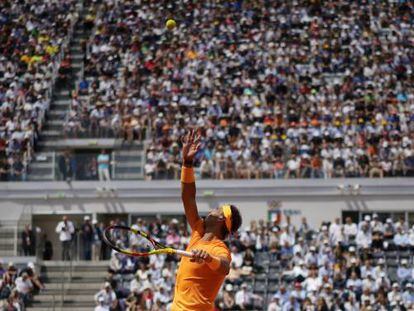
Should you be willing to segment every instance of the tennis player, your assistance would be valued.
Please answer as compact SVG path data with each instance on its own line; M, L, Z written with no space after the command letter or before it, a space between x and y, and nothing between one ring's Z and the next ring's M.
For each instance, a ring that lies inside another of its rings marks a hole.
M182 257L176 280L174 299L171 311L209 311L214 309L214 301L221 286L230 268L231 257L230 252L224 241L228 235L237 231L242 221L239 210L234 205L224 205L209 212L204 220L199 216L195 198L196 194L195 178L193 168L193 159L200 147L199 138L191 130L183 144L183 162L181 178L182 194L182 199L187 219L192 229L192 235L187 250L193 253L193 258Z

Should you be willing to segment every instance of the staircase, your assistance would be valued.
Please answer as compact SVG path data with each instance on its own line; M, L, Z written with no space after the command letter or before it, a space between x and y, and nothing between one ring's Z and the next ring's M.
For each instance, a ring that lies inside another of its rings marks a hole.
M18 251L16 248L17 244L14 242L16 242L17 234L16 227L8 226L0 226L0 258L5 257L9 257L16 256Z
M56 261L44 261L41 265L40 274L45 283L46 289L34 297L33 305L26 309L30 311L65 310L89 311L95 308L94 295L102 288L109 262L105 261L97 262L85 261L73 262L71 267L70 262Z
M53 148L53 143L63 138L63 130L65 119L71 103L71 90L76 89L76 84L83 74L84 52L82 46L82 41L90 37L90 30L86 30L83 26L83 21L88 12L88 8L84 8L80 13L80 17L78 22L75 26L73 37L69 44L70 48L70 56L72 61L71 72L71 76L69 79L68 85L55 87L53 94L51 105L47 114L45 124L41 133L39 141L37 144L37 150L35 158L33 162L29 164L29 172L28 179L31 181L39 181L54 180L54 170L55 162Z

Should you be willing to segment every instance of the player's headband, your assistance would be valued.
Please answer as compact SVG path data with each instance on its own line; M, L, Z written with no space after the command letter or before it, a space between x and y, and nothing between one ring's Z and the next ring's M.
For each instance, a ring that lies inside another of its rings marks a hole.
M224 218L225 216L225 222L227 230L231 233L232 222L231 218L232 214L231 207L230 205L223 205L222 207Z

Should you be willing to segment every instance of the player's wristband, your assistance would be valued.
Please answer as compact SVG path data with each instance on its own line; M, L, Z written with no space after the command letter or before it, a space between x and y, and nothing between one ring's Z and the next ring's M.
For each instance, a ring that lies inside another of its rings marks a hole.
M209 262L207 262L208 267L214 271L219 269L221 265L221 259L216 257L212 256L212 260Z
M182 166L181 173L181 182L184 183L194 183L195 181L194 171L192 167L190 167Z

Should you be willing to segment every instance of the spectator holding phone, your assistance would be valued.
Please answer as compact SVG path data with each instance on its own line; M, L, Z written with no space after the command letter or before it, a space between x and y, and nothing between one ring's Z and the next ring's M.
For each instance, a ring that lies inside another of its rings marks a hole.
M59 222L56 228L56 233L60 234L59 235L59 240L61 241L62 247L62 260L70 260L70 250L71 246L72 236L75 232L75 229L73 224L68 218L66 215L64 215L61 222Z

